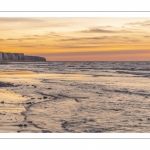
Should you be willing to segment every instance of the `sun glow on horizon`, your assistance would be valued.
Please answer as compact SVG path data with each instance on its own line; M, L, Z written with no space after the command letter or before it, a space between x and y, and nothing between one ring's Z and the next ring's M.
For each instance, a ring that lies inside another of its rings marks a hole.
M150 61L150 18L0 18L0 51L5 52L24 53L27 55L34 55L41 56L45 57L48 61L122 61L120 60L127 61L133 60L138 61Z

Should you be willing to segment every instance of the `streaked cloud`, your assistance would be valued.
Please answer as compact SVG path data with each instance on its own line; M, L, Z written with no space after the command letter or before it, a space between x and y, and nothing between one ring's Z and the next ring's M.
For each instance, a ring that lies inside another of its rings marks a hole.
M0 18L0 43L1 51L8 52L23 52L26 54L44 55L48 59L55 60L59 60L61 57L61 60L78 60L78 55L80 61L83 57L83 60L95 60L103 60L107 59L112 60L127 59L135 57L141 60L150 56L149 49L150 51L150 40L149 35L150 31L149 27L150 23L150 18ZM142 56L140 59L140 55Z
M92 28L88 30L84 30L80 32L87 33L116 33L116 31L109 30L103 29L96 27L98 28Z
M120 33L120 34L123 33L129 33L134 32L130 30L126 30L122 28L120 29L108 29L111 27L107 26L102 28L100 27L94 27L87 30L80 31L83 33L103 33L107 34Z
M128 23L125 25L136 27L140 26L143 27L150 27L150 20L145 20L147 21L141 21Z

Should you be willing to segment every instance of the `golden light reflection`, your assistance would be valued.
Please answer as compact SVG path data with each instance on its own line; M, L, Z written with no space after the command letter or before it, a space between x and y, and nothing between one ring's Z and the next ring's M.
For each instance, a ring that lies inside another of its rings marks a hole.
M22 102L20 101L25 101L28 99L26 98L21 96L21 95L8 91L4 89L0 89L1 96L1 100L4 101L6 102L4 103L7 103L11 101L15 101L14 102L16 101L18 104L18 101Z
M2 71L1 73L0 71L0 75L24 75L33 74L37 74L31 71Z

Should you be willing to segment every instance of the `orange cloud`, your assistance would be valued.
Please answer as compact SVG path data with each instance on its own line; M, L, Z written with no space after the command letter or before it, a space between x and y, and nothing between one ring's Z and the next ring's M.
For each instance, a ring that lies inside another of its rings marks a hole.
M149 26L150 18L0 18L0 47L1 51L6 52L19 52L32 55L45 56L47 60L54 61L91 61L118 61L122 60L125 61L133 60L140 61L149 60L150 40L149 36L150 32Z

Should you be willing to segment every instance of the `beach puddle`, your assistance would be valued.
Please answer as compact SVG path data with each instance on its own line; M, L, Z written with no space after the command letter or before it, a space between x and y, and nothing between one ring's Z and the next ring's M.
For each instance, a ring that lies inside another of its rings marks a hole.
M35 72L29 71L0 71L0 75L23 75L36 74Z
M52 79L67 80L89 80L89 78L93 77L91 75L81 74L40 74L39 78L40 77L44 77L48 79Z
M3 71L5 72L0 72L0 80L6 82L17 83L26 84L24 83L33 84L39 84L41 81L47 79L45 80L51 79L68 80L88 80L92 77L91 75L77 74L40 74L30 71L11 71L7 72Z
M0 121L0 132L4 132L7 131L11 132L15 132L19 130L20 130L19 124L23 122L24 121L24 117L21 113L26 110L23 105L28 98L27 97L23 97L19 94L13 93L15 92L8 91L5 89L0 89Z
M38 82L36 79L38 75L37 73L30 71L1 71L0 74L0 80L6 82L18 83L22 82L23 83L27 82L30 83L35 82L33 83Z
M0 103L0 112L6 112L19 113L25 110L22 104L23 102L27 100L27 98L26 97L22 97L21 95L13 93L13 92L8 91L4 89L0 89L0 96L1 94Z
M19 103L26 100L27 98L21 96L21 95L8 91L4 89L0 89L1 99L0 97L1 101L3 100L5 102L19 102Z

